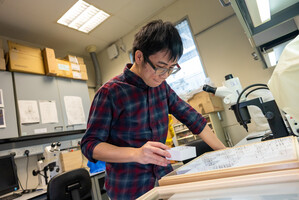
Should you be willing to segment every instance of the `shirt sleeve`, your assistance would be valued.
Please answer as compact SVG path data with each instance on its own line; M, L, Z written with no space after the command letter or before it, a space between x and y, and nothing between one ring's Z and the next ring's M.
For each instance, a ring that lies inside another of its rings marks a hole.
M89 161L96 162L96 160L92 157L94 148L101 142L106 142L108 138L109 134L110 126L112 119L112 103L109 97L107 89L101 88L95 96L90 109L88 121L86 131L81 141L81 151Z
M178 96L170 87L167 83L168 100L169 108L169 113L171 114L181 122L186 125L193 134L200 134L205 127L207 123L206 119L192 107Z

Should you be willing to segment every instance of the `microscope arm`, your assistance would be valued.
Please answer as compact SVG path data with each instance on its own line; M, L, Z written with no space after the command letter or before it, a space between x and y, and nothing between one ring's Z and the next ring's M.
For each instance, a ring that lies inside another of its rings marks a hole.
M262 98L255 98L257 99L247 100L249 101L240 102L238 108L236 107L234 111L236 110L235 114L238 120L240 124L244 126L244 123L242 124L244 117L246 118L248 116L244 116L244 113L238 111L245 108L248 106L255 106L259 107L266 118L269 124L271 130L273 134L274 138L278 138L288 136L289 134L279 110L278 106L274 100L266 102L262 102ZM239 117L241 118L240 121L239 121Z

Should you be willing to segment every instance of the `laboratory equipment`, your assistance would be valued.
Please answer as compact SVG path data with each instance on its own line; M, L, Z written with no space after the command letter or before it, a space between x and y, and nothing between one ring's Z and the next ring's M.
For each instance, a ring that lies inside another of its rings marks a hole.
M224 86L218 88L212 87L208 85L204 85L203 88L204 91L212 93L223 98L224 103L230 105L230 109L233 110L237 120L241 126L242 125L248 132L248 128L247 124L251 122L251 117L248 110L248 106L256 106L260 109L267 120L270 127L272 133L265 136L264 140L268 139L284 137L290 135L285 124L279 109L274 99L266 102L260 97L249 100L246 99L247 96L254 91L261 89L268 89L267 85L263 84L254 84L247 87L243 90L239 81L240 80L235 78L230 74L225 77ZM245 96L245 92L249 89L255 87L255 89L251 90Z
M59 142L55 142L57 143L53 143L49 146L46 146L44 150L43 156L38 160L37 165L38 170L33 170L32 174L35 176L38 176L40 186L44 186L48 184L49 180L58 174L62 172L62 169L60 159L60 149L61 143Z

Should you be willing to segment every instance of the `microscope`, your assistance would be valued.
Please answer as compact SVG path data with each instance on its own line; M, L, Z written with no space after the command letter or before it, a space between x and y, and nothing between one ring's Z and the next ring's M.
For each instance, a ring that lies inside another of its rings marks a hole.
M256 106L260 109L267 120L270 127L272 133L265 135L261 140L266 140L276 138L284 137L290 135L282 117L279 108L274 100L263 102L263 99L260 97L254 99L248 100L246 99L249 94L257 90L262 89L268 89L267 84L254 84L247 87L243 90L239 80L236 76L235 79L232 74L225 75L225 80L222 87L213 87L207 84L203 86L203 90L214 94L217 96L222 97L224 103L230 105L230 109L233 110L237 120L239 124L243 126L248 133L248 128L247 124L251 122L251 117L248 110L247 106ZM251 88L255 88L250 91L246 94L244 93Z
M32 174L34 175L32 176L38 176L40 186L44 186L48 184L49 180L55 176L56 175L62 172L62 169L60 161L60 151L59 147L61 146L61 142L55 142L50 145L45 147L43 155L38 161L37 164L37 170L33 170Z

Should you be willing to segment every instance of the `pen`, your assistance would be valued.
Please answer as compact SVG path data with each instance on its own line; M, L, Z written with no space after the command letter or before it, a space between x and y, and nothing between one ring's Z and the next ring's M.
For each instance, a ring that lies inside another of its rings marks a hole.
M251 140L259 138L261 138L265 135L260 135L262 136L255 136L247 137L246 140Z

